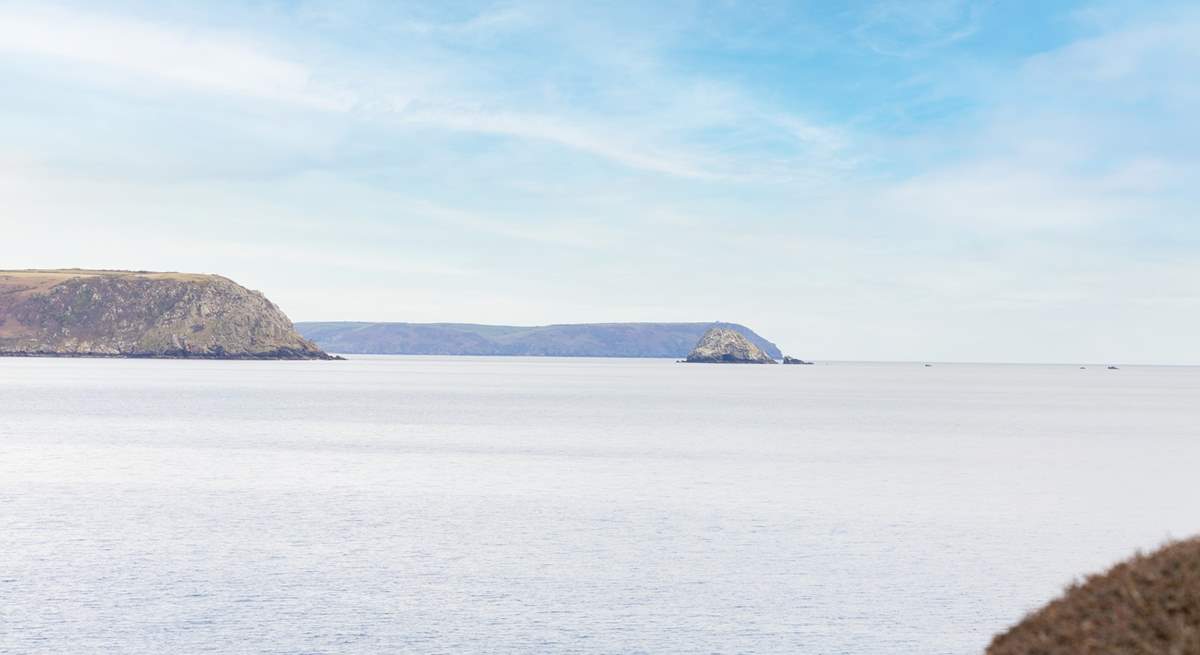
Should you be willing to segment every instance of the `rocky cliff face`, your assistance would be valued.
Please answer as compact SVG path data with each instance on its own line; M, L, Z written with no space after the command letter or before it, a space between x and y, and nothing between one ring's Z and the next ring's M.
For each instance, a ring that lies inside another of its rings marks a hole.
M328 355L295 331L290 320L263 295L216 275L106 271L63 270L59 271L0 271L0 354L23 355L223 358L232 359L328 359Z
M744 363L775 364L775 360L769 356L738 332L725 328L712 328L705 333L687 357L687 362L708 363Z

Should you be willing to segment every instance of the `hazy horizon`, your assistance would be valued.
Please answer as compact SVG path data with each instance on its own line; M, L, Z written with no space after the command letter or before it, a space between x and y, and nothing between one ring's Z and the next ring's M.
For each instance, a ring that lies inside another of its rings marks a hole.
M1 258L4 268L114 268L218 273L264 293L295 321L346 320L534 325L606 322L735 322L748 326L793 355L824 360L1198 364L1200 204L1200 139L1195 73L1200 67L1200 8L1185 2L860 2L832 7L794 3L615 3L602 6L530 1L429 3L338 2L164 3L113 2L0 3L0 138Z

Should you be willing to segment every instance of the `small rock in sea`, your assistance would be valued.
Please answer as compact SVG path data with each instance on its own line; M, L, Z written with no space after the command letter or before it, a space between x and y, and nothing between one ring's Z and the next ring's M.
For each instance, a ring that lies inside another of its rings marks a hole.
M784 356L782 363L788 365L812 365L814 362L803 360L799 358L795 358L790 356Z
M1107 368L1107 370L1119 370L1117 366L1111 365L1110 364Z

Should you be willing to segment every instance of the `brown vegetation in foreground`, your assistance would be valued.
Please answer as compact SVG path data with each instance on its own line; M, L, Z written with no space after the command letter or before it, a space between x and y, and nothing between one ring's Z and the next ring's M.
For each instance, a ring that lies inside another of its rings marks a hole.
M1149 555L1139 555L1115 566L1104 574L1094 575L1068 589L1063 596L1029 616L1007 632L996 637L986 651L991 655L1200 655L1200 537L1170 544Z

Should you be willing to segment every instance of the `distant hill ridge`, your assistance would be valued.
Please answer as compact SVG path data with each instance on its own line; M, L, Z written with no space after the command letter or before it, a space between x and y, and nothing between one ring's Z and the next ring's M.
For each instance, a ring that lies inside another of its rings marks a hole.
M770 356L777 359L782 357L779 347L741 324L716 322L676 323L605 323L534 326L509 326L451 323L332 322L297 322L296 327L301 334L329 352L353 354L472 355L684 358L709 328L724 327L739 332Z

